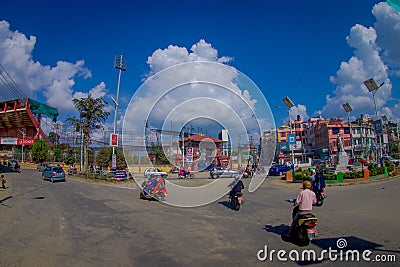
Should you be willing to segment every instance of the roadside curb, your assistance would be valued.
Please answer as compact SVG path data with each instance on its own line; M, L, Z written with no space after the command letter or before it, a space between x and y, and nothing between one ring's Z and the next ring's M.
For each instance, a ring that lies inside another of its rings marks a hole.
M326 187L345 186L357 185L364 184L368 184L375 183L392 180L395 179L400 178L400 175L396 175L398 176L391 176L376 178L371 178L367 180L354 181L342 182L332 183L330 184L326 183ZM278 180L276 184L281 185L287 185L285 186L300 184L302 183L298 182L288 182L285 180L275 179Z

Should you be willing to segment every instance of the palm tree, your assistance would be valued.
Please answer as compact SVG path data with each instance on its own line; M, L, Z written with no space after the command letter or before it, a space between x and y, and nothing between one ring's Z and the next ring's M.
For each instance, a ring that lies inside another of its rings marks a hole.
M93 98L90 93L87 98L81 98L79 99L73 98L73 100L75 107L79 113L79 119L73 117L66 120L71 121L76 127L82 130L84 147L84 171L87 172L88 168L88 148L91 134L94 129L101 129L101 123L105 122L105 121L110 114L110 112L104 110L106 103L102 97L98 98Z

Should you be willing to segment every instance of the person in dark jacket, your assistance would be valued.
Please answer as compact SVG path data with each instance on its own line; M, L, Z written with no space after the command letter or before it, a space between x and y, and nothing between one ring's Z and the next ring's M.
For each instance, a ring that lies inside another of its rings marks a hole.
M312 184L312 188L314 192L317 191L324 191L325 185L326 187L325 181L325 177L323 173L323 170L318 170L315 176L314 180Z
M244 185L241 179L240 180L241 176L239 175L231 184L231 186L233 186L229 194L231 196L235 196L237 194L241 193L241 190L244 189Z

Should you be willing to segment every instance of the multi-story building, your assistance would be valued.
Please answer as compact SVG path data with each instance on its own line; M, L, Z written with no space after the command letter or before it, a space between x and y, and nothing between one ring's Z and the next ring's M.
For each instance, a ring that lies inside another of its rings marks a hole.
M384 126L383 133L379 135L380 140L377 140L374 121L367 117L362 116L358 119L350 123L342 118L326 119L320 118L310 118L307 122L303 122L298 115L296 120L292 121L290 125L285 125L276 129L277 147L276 158L280 163L292 161L292 154L295 164L311 162L312 159L317 159L328 160L333 164L335 163L338 155L338 141L342 142L342 147L349 157L357 157L371 160L375 160L379 157L380 147L382 145L382 154L388 154L390 140L399 140L399 134L397 124L393 125L388 123ZM290 132L296 135L296 143L291 149L288 138Z
M355 121L351 123L352 129L352 137L353 145L354 157L372 160L376 160L377 156L377 148L378 150L375 131L374 127L374 123L371 119L367 117L362 116Z

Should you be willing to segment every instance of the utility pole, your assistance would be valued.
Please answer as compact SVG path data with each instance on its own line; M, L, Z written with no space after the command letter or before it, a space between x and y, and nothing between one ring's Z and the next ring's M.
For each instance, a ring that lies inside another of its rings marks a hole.
M114 63L114 67L119 70L118 79L117 90L116 95L116 99L112 98L113 101L115 105L114 121L113 132L114 136L116 134L117 122L117 112L119 104L118 102L119 96L120 85L121 73L126 70L125 57L124 59L122 55L118 56L115 56ZM113 146L112 149L112 170L115 171L116 169L116 161L115 146Z
M20 131L22 134L22 153L21 160L23 164L24 162L24 147L25 137L26 131L25 133L25 128L24 128L21 130Z

